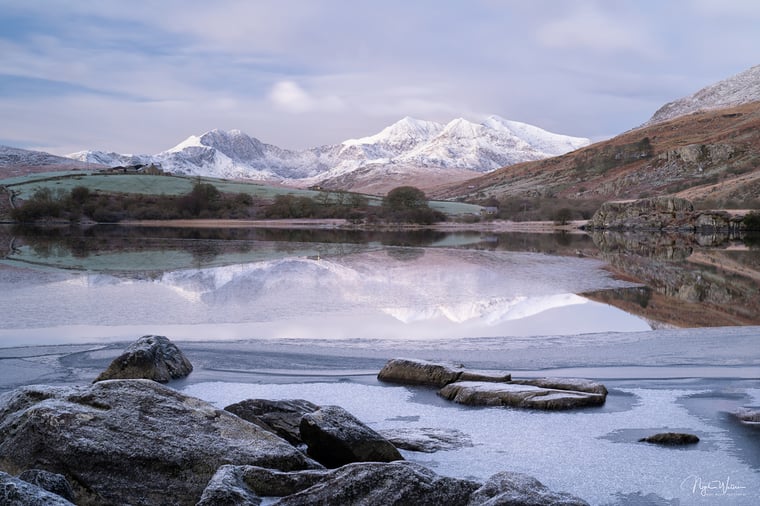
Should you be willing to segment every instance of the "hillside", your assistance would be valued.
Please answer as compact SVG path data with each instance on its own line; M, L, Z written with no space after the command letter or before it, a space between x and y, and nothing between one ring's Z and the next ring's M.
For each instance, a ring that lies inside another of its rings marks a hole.
M674 194L696 201L709 201L719 205L756 202L760 193L760 101L731 108L694 113L640 128L561 156L509 166L467 181L439 188L429 192L433 198L481 201L487 198L558 197L601 200L628 199Z

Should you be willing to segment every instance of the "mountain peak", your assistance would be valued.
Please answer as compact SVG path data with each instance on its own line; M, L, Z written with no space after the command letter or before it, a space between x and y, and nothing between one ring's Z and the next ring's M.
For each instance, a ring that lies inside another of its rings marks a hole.
M701 89L693 94L668 103L659 108L645 125L650 125L696 112L732 107L760 100L760 65L756 65L735 75Z

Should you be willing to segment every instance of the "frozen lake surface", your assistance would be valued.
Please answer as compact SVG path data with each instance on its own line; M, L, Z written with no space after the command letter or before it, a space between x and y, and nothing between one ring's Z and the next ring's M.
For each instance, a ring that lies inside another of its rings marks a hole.
M596 505L760 505L760 429L741 425L732 415L738 408L760 408L760 327L671 329L581 294L614 292L643 309L636 283L614 278L602 261L586 257L488 249L481 245L458 244L459 238L445 237L434 247L396 247L372 243L348 244L253 242L227 247L208 257L180 249L151 249L137 242L136 251L109 250L80 256L61 246L15 246L0 264L0 392L31 383L78 384L91 382L131 341L144 334L164 334L178 344L196 367L192 375L170 385L221 407L246 398L303 398L318 404L339 404L375 429L457 429L466 435L468 445L431 454L404 451L404 456L445 475L483 479L504 469L531 474L553 489L571 492ZM380 384L375 374L393 356L460 362L471 368L509 371L516 377L558 376L597 379L611 391L605 406L558 414L501 408L469 408L446 402L429 389ZM687 448L664 448L637 442L639 438L667 430L698 434L701 443ZM678 283L716 279L686 272L673 277ZM740 286L749 294L754 282L732 278L720 287ZM730 290L704 288L703 292L733 302ZM650 300L656 310L671 311L661 298Z

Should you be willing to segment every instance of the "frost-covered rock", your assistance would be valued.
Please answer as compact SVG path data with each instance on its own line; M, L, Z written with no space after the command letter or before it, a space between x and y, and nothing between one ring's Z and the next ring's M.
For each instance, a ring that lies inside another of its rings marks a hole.
M556 492L549 489L533 477L521 473L503 472L490 477L485 484L472 494L468 506L477 506L482 505L497 506L501 505L506 506L588 506L587 502L568 493Z
M525 379L514 379L510 383L525 385L530 385L548 389L567 390L597 394L605 396L608 394L607 388L602 384L591 380L579 378L550 378Z
M18 478L59 496L71 502L75 502L75 495L71 486L67 479L62 475L39 469L29 469L19 474Z
M257 465L287 470L321 467L284 440L254 425L198 399L189 397L150 380L111 380L75 387L27 386L0 396L0 469L13 473L40 467L67 477L80 504L120 504L149 505L165 503L169 490L174 504L195 504L215 471L224 464Z
M743 409L735 413L735 415L739 421L745 424L760 427L760 410L756 409Z
M225 410L276 434L296 446L302 444L300 432L300 423L304 415L318 410L319 406L303 399L285 400L247 399L225 407Z
M551 410L562 410L603 405L607 395L569 390L563 390L511 383L468 382L452 383L444 387L439 391L439 395L449 400L462 404L474 406L506 406L520 408Z
M97 377L95 382L111 379L149 379L163 383L187 376L193 369L192 365L178 347L167 338L163 336L146 335L141 337L127 348L124 353L112 361L108 368Z
M301 440L308 445L308 455L328 467L335 467L354 462L388 462L403 459L396 447L375 431L364 424L344 409L338 406L324 406L318 410L304 415L300 423Z
M276 504L286 506L319 504L323 506L343 506L349 504L368 506L385 506L391 504L406 504L418 506L467 505L470 496L481 484L472 481L439 476L425 467L410 462L397 462L385 463L370 462L350 464L334 470L281 472L254 466L231 466L221 469L211 482L214 488L213 494L222 500L217 504L227 504L225 497L282 497ZM228 484L229 492L225 494L224 484ZM247 496L241 491L247 491Z
M380 430L378 432L398 448L404 450L428 453L433 453L442 450L450 450L474 446L469 435L457 429L435 428L414 428L399 428Z
M0 471L0 504L7 506L73 506L73 503L58 495L50 492L38 486Z
M377 375L380 381L412 385L426 385L440 388L456 381L485 381L504 382L511 380L511 374L499 372L483 372L467 370L461 365L448 364L415 359L397 358L388 361Z

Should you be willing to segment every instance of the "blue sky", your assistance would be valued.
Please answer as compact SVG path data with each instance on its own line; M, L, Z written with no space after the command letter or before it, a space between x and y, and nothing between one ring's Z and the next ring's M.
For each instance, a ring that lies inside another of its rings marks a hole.
M0 144L65 154L84 149L151 154L170 148L189 136L216 128L241 130L266 142L289 148L304 148L369 135L405 116L444 122L460 117L479 122L491 114L536 125L555 132L602 139L642 124L659 106L760 63L760 4L755 0L570 0L368 1L332 0L216 1L174 0L150 1L0 0Z

